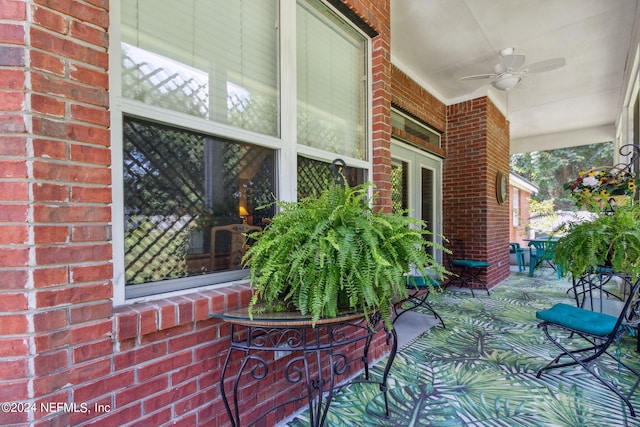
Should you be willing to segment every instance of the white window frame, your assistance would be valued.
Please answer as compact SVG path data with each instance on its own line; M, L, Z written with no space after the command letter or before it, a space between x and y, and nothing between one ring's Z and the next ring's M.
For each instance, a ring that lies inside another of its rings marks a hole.
M516 187L512 187L512 225L517 228L519 225L520 197L520 190Z
M297 197L297 179L292 179L290 171L297 171L297 156L301 155L330 163L337 157L342 158L348 166L364 169L369 178L371 174L373 154L372 139L372 47L371 38L327 2L321 1L325 6L344 19L366 39L366 107L365 134L367 155L365 160L346 157L296 143L296 115L297 107L296 86L296 30L295 26L297 1L279 0L280 28L279 52L280 56L280 137L263 135L181 113L168 110L121 97L122 90L120 55L121 28L120 24L121 2L126 0L113 0L110 4L110 22L109 69L111 125L112 181L112 235L114 306L163 298L232 285L236 283L246 283L245 279L211 284L210 275L194 276L166 281L166 284L157 282L154 286L168 289L162 293L137 297L126 297L124 250L124 179L122 141L124 115L160 122L208 134L240 141L275 150L276 154L276 190L279 200L295 201ZM182 283L189 288L174 291L170 288L176 282ZM223 278L225 273L211 273Z

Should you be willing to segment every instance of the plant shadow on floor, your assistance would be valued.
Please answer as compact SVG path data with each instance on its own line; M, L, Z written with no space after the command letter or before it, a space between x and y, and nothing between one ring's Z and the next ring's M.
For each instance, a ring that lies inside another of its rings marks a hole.
M568 426L584 427L640 426L640 417L632 419L621 400L580 367L560 369L535 377L537 371L557 354L557 348L545 340L537 325L535 312L559 302L574 304L568 279L557 280L554 271L544 269L532 278L523 273L514 274L491 291L491 297L479 291L473 299L468 292L450 289L430 299L432 305L445 320L447 328L432 328L410 342L399 351L389 377L390 417L385 417L383 396L376 385L360 384L347 386L334 395L325 425L350 427L355 426ZM621 357L635 367L640 367L640 357L636 351L636 338L627 335L622 340L618 350ZM599 363L600 370L628 388L635 379L619 371L616 362ZM300 427L309 425L307 415L303 412L281 426ZM373 375L381 376L384 362L373 367ZM632 402L640 410L640 395L634 395Z

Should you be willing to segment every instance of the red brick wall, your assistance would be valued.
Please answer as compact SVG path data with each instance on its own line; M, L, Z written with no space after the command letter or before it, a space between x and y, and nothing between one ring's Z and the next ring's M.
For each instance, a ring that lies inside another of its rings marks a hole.
M108 103L107 42L108 11L101 3L55 2L28 2L3 0L0 4L3 20L0 29L0 161L1 179L0 208L0 270L3 276L0 286L0 400L4 402L38 402L45 398L65 402L72 400L72 386L109 372L111 360L103 356L112 350L112 274L109 235L111 188ZM25 413L0 413L0 424L25 423L30 419L37 420L47 415L37 410Z
M442 132L446 129L446 106L399 69L395 66L392 66L392 103L399 108L416 116L432 127Z
M343 1L359 14L367 24L378 31L379 35L373 39L372 78L372 149L373 153L372 160L373 164L372 179L377 188L378 196L376 203L382 209L390 211L391 207L391 164L390 145L391 125L390 121L391 103L390 93L391 89L390 36L390 2L385 0L348 0Z
M498 205L496 198L495 182L497 172L509 173L509 129L507 120L486 96L447 107L446 159L444 164L443 179L443 228L446 238L464 239L467 256L471 258L489 261L492 265L487 270L484 278L490 287L509 276L509 204Z
M500 282L509 276L509 227L510 212L508 203L498 204L496 198L496 176L498 172L509 175L510 152L509 148L510 142L509 123L497 107L490 100L487 104L487 169L489 173L487 191L489 195L488 208L488 223L487 260L492 263L487 275L487 283L491 286Z
M446 131L446 106L404 73L396 67L392 65L392 104L396 107L404 111L421 120L433 128L441 132ZM421 147L425 150L442 157L446 154L444 148L426 144L416 138L410 142ZM400 134L397 129L393 129L393 134L401 139L405 139L409 136Z
M0 412L0 425L119 425L132 422L136 425L228 425L218 390L220 370L229 340L229 327L219 320L209 319L211 313L246 305L251 291L245 286L236 286L145 303L113 307L111 220L111 172L110 121L108 99L108 0L33 0L0 0L0 171L0 305L0 401L35 404L34 410L14 413ZM373 134L374 176L380 189L382 206L389 207L390 79L389 1L379 0L344 2L381 34L373 40ZM244 389L242 407L251 413L283 399L282 389L292 390L277 373L278 381L261 388ZM89 412L74 412L54 407L43 411L40 404L88 404ZM380 335L374 342L371 356L378 360L387 350ZM290 407L267 418L268 426L295 409Z

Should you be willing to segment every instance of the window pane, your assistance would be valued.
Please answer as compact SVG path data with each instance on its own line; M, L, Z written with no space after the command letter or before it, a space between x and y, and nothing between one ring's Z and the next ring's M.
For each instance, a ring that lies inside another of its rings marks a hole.
M125 274L127 285L191 276L204 273L238 269L245 247L244 236L231 230L217 233L218 227L241 223L261 227L265 219L273 216L272 209L255 209L272 201L274 190L274 151L132 118L124 117L124 154Z
M310 159L302 156L298 156L298 199L318 195L327 188L334 182L334 175L331 163ZM366 171L359 168L347 167L342 172L346 179L346 183L350 186L353 186L364 183L366 179Z
M426 223L427 229L431 234L424 237L433 242L435 229L434 211L435 195L433 194L434 184L434 174L432 170L425 168L421 168L421 179L422 201L421 211L422 213L422 220ZM434 254L433 247L429 246L426 249L429 254L433 256Z
M366 97L366 40L352 28L326 9L319 10L305 1L298 4L297 11L297 90L298 104L297 111L298 143L358 159L366 159L365 129Z
M157 106L272 136L279 135L278 105L278 65L277 0L188 0L177 2L169 0L122 1L122 96Z
M440 135L428 128L425 124L421 123L398 111L392 109L391 114L392 125L397 133L396 136L401 138L406 141L412 143L417 143L419 146L432 145L436 147L440 147Z

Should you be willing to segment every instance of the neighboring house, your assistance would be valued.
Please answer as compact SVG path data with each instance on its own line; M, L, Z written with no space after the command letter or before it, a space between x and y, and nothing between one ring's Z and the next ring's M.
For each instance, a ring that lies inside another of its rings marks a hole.
M538 187L533 184L518 174L511 171L509 176L510 198L509 203L509 207L511 214L509 232L509 241L519 243L523 247L527 247L525 240L530 237L528 231L530 216L529 208L531 195L535 194L539 191Z
M154 0L0 1L2 20L0 24L0 229L0 401L21 403L14 412L0 412L0 425L148 425L215 426L228 423L217 384L230 336L229 326L209 314L248 305L251 291L222 237L212 244L215 228L238 222L262 227L274 212L256 209L275 196L290 201L314 191L331 177L330 162L338 157L346 161L348 182L374 181L380 209L409 208L437 234L465 239L468 256L491 262L484 277L492 287L508 276L511 209L496 202L495 175L509 171L509 122L488 96L447 106L392 62L389 1L232 1L174 2ZM241 411L247 415L270 406L290 386L280 371L276 381L263 388L242 388ZM384 355L383 336L372 343L374 359ZM271 425L297 408L290 407L266 420Z

